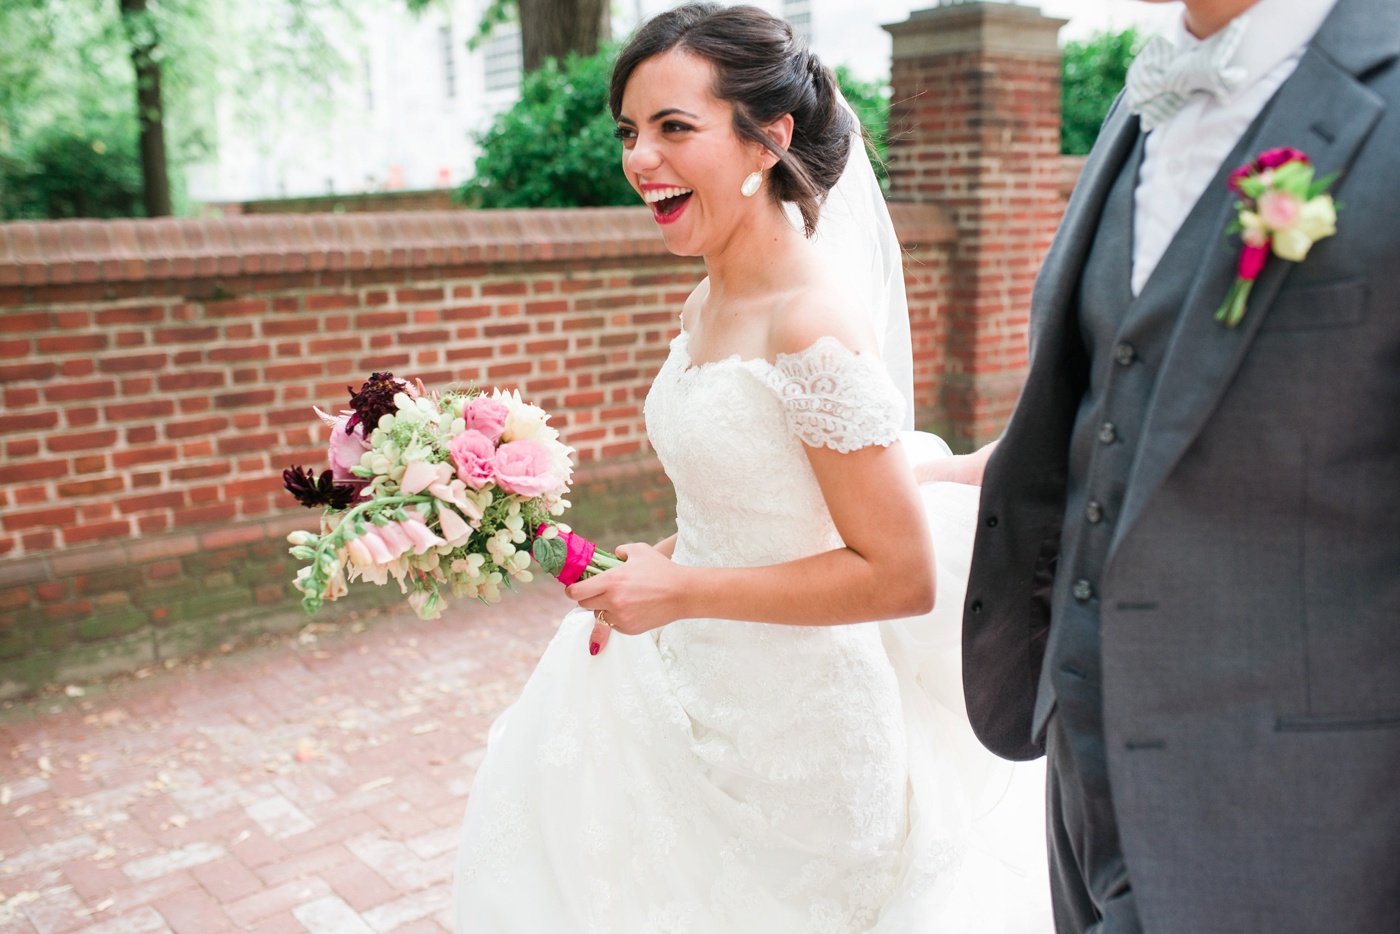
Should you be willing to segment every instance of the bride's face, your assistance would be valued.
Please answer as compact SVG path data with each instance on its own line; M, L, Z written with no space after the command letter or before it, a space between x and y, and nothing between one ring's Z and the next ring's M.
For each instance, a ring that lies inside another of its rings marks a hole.
M672 50L641 62L632 73L624 89L617 133L623 144L623 168L628 180L649 205L670 251L679 255L707 255L722 249L730 236L760 211L777 209L765 193L745 198L739 188L748 174L771 167L776 160L766 148L737 136L732 127L733 106L711 95L715 71L708 61L682 51Z

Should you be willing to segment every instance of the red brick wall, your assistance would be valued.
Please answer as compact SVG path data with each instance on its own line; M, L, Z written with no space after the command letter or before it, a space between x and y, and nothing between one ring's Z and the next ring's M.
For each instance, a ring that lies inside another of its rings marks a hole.
M888 27L894 36L889 160L892 198L940 205L958 234L949 253L945 353L949 368L942 383L942 405L953 427L952 444L969 448L997 438L1017 399L1025 372L1030 297L1034 281L1064 209L1066 177L1074 173L1060 153L1061 63L1054 36L1061 21L1044 18L1032 8L989 3L945 6L913 13L908 22Z
M667 254L645 209L567 210L0 225L0 695L71 673L130 667L297 618L282 537L312 518L281 490L280 470L291 463L324 465L324 431L310 407L336 410L370 370L386 369L434 387L460 381L515 389L549 410L580 459L576 520L605 533L654 523L669 511L665 485L645 441L641 402L677 328L678 308L704 271L699 261ZM936 207L895 206L908 255L922 413L935 420L945 364L939 337L949 228Z

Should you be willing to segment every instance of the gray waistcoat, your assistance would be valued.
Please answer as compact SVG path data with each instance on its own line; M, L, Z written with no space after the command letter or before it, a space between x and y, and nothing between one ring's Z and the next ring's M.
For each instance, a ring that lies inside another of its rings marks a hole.
M1077 413L1070 445L1066 509L1052 601L1053 624L1036 705L1037 734L1055 704L1068 727L1078 732L1100 734L1102 704L1098 588L1156 384L1156 378L1197 267L1207 251L1219 249L1218 214L1214 202L1206 198L1192 210L1138 297L1131 295L1134 196L1146 138L1144 134L1128 156L1105 203L1095 239L1084 266L1077 298L1078 324L1088 359L1088 384ZM1252 127L1221 166L1223 174L1243 159L1254 134Z

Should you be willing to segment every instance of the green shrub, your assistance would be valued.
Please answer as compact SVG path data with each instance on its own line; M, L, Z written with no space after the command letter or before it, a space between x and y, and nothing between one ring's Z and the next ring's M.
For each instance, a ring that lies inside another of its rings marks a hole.
M61 123L52 124L30 135L16 151L0 155L0 220L133 217L143 215L142 176L134 119L116 117L97 120L88 126L76 127Z
M476 164L476 176L458 189L457 198L468 205L491 208L596 206L640 203L621 170L621 144L613 137L614 127L607 100L612 51L586 57L571 54L562 64L549 58L543 67L524 76L520 101L497 117L490 129L478 139L483 151Z
M1123 89L1129 64L1149 38L1133 28L1118 33L1100 32L1086 39L1067 43L1063 51L1062 108L1062 126L1061 149L1064 154L1083 155L1090 151L1113 101Z
M607 98L615 48L586 57L571 54L562 64L549 58L541 69L525 75L520 101L499 116L478 141L483 151L476 163L476 176L457 189L456 198L467 206L489 208L528 208L633 205L640 203L621 170L621 144L616 140ZM844 68L837 68L838 82L883 157L889 110L888 87L881 83L854 80Z

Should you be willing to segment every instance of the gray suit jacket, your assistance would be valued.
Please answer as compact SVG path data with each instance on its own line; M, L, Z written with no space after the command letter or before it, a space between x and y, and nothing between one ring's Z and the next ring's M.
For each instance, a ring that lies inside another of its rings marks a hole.
M1256 150L1292 145L1311 155L1320 175L1338 171L1339 230L1298 265L1271 258L1238 328L1224 329L1211 318L1233 280L1238 244L1224 233L1233 215L1233 197L1217 189L1219 240L1194 278L1159 373L1115 537L1099 585L1106 746L1119 830L1140 913L1150 933L1400 932L1400 0L1341 0L1262 117ZM965 612L964 675L969 714L982 742L1004 758L1029 759L1043 752L1032 725L1065 501L1067 446L1086 376L1074 304L1077 283L1106 194L1134 136L1136 122L1121 108L1110 115L1071 201L1033 296L1030 370L1023 396L986 471Z

